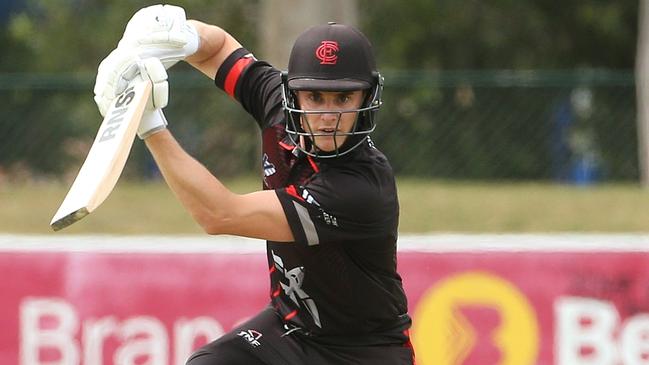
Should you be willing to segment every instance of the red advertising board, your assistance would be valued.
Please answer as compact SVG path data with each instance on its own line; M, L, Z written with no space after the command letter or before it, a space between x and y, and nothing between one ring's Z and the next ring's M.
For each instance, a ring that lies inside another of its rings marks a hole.
M219 239L79 237L56 241L43 237L0 236L0 364L36 365L117 364L182 364L192 349L216 337L267 305L268 281L263 243L235 240L224 246ZM606 236L610 243L602 245L563 241L549 235L531 243L523 236L491 237L488 246L477 244L485 236L464 236L459 244L455 236L403 237L399 255L399 265L414 322L412 333L419 365L552 364L649 364L649 248L644 237ZM450 244L440 245L446 239Z

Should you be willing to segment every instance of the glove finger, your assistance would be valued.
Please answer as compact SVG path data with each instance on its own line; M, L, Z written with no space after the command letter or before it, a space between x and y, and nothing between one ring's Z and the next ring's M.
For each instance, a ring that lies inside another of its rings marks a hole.
M168 76L164 65L156 58L148 58L140 63L140 67L143 77L151 80L153 89L151 98L148 106L155 109L158 108L165 108L168 102L168 81L167 83Z
M109 93L108 97L113 97L117 96L126 90L131 81L137 77L139 73L138 60L137 58L126 58L123 64L119 65L112 74L112 78L107 83L107 90Z
M133 15L127 24L124 33L124 38L128 38L132 36L136 36L145 28L147 24L153 22L159 11L162 7L162 5L151 5L153 6L146 7L139 10Z
M151 101L151 105L153 109L160 109L166 107L168 103L168 94L169 96L168 81L161 82L155 83L153 85Z
M112 51L99 65L94 87L93 86L94 100L101 114L105 115L114 98L127 89L129 83L139 74L139 69L137 65L139 58L129 50L119 48Z
M113 88L114 92L113 95L106 95L109 96L116 97L126 90L129 84L129 81L125 79L120 77L117 81L116 86L115 84Z
M168 37L168 41L180 47L184 46L188 41L188 35L186 34L187 30L185 28L186 22L187 22L185 10L181 7L170 5L165 6L173 18L173 22L170 29Z
M144 72L148 77L154 83L167 80L168 76L167 72L162 64L159 59L151 57L153 58L148 58L142 61L141 64L144 69Z
M151 33L147 36L140 39L139 42L142 45L146 45L159 44L165 46L167 46L169 38L169 32L165 30L166 31L159 31L152 33Z
M168 42L180 48L184 46L188 43L188 39L187 35L183 32L181 27L181 29L177 31L173 31L168 34Z
M99 65L94 90L95 94L110 93L110 89L115 89L112 93L114 97L125 90L124 81L127 84L136 77L139 71L137 66L138 58L130 52L118 48L112 51Z
M143 36L138 39L138 44L144 46L157 45L161 47L169 47L182 48L187 42L187 37L185 34L174 31L159 31Z
M137 63L137 60L134 60L129 58L126 62L125 66L126 66L125 70L121 72L121 77L126 80L129 81L133 80L139 73L140 72L139 67Z
M136 36L139 44L145 45L150 44L164 44L168 46L171 43L181 48L187 42L186 37L182 33L182 28L186 21L186 15L184 9L180 7L171 5L161 5L163 6L150 7L149 13L143 13L141 17L133 22L132 28L129 32L129 36ZM135 30L140 32L136 34Z
M148 22L144 21L143 23L148 25L150 31L154 32L157 31L170 30L177 24L181 24L186 21L186 17L184 9L180 7L171 5L161 5L163 6L156 7L152 9L152 13L149 17Z
M186 15L185 11L182 7L171 5L163 5L162 10L163 15L165 23L169 28L182 24L186 21Z

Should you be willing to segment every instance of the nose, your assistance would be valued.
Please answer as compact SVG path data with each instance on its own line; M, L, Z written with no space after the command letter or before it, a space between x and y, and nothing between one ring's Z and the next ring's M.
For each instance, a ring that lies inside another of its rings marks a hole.
M339 113L333 113L329 112L331 113L322 113L321 116L321 120L325 121L326 122L336 122L338 121Z

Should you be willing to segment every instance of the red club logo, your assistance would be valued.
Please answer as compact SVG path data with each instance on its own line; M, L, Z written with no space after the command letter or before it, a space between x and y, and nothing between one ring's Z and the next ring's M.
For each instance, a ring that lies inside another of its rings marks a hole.
M316 50L315 54L317 58L321 61L320 64L328 64L333 65L337 63L338 58L337 53L339 49L338 43L336 41L332 41L324 40Z

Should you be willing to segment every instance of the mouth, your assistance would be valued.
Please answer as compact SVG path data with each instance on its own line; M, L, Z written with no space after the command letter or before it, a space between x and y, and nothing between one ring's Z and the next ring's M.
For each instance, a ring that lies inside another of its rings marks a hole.
M337 132L339 132L340 131L333 127L331 128L319 128L318 130L318 134L325 135L332 135Z

